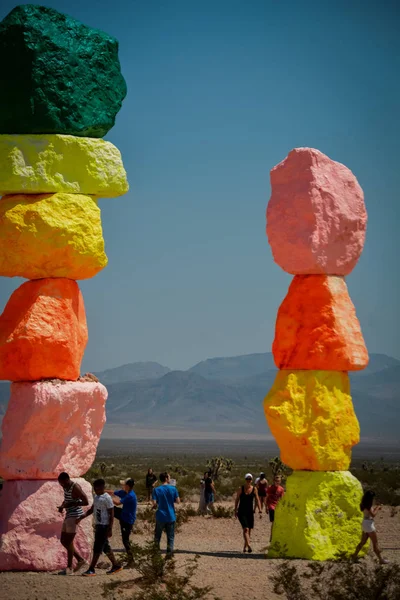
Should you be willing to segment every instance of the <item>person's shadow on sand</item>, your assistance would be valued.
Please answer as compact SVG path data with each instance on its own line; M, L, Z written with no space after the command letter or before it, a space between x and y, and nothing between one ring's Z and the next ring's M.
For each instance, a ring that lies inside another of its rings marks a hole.
M209 556L221 558L231 558L250 559L254 559L258 560L261 559L265 559L265 554L261 553L244 553L236 551L222 551L218 552L206 551L200 551L180 550L178 549L174 551L174 554L191 554L203 556Z

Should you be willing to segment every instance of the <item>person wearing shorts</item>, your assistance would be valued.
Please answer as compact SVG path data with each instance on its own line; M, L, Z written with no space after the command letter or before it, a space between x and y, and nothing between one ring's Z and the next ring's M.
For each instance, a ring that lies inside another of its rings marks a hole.
M105 481L102 479L97 479L93 485L95 494L92 507L82 516L77 520L80 521L92 514L94 515L95 535L92 560L88 570L83 573L83 576L96 576L95 569L101 554L104 552L112 563L112 567L106 574L113 574L121 571L123 567L117 562L114 554L109 543L109 538L111 538L114 518L114 505L111 496L105 492Z
M215 499L215 487L211 477L211 473L208 474L205 480L205 487L204 491L205 503L205 509L207 514L213 511L213 506Z
M359 553L370 537L374 552L378 558L380 564L387 564L388 560L382 557L382 555L378 545L378 541L374 519L378 512L382 507L382 505L374 506L375 493L369 490L364 493L361 501L360 508L363 514L361 540L357 547L353 556L353 560L356 561Z
M270 542L272 539L272 535L273 527L275 516L275 510L277 505L279 501L284 495L284 489L281 485L281 475L275 475L273 484L267 488L267 506L269 517L271 524Z
M74 557L77 562L74 572L76 572L87 564L85 560L76 550L74 546L74 540L76 533L78 520L83 514L82 506L88 506L89 502L87 497L80 486L71 480L68 473L62 472L58 477L58 481L64 492L64 502L57 508L60 513L65 512L65 517L63 522L60 541L67 551L67 567L58 574L63 575L72 575L73 571L72 567Z

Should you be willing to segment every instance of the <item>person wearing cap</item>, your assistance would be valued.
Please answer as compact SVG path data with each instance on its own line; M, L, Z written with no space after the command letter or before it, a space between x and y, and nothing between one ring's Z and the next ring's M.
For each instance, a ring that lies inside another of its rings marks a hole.
M259 511L260 517L262 519L262 511L257 489L253 484L253 477L251 473L247 473L245 476L245 485L242 485L237 491L235 502L235 518L238 518L243 530L244 546L243 552L247 551L251 554L252 550L250 542L251 531L254 527L254 512L253 507L255 501Z
M124 484L124 489L118 490L111 492L113 501L115 506L114 513L115 518L120 522L121 535L123 544L127 553L129 562L132 562L132 551L130 543L130 538L136 518L137 506L137 498L133 488L135 484L134 480L130 478L125 481L121 481L121 484Z

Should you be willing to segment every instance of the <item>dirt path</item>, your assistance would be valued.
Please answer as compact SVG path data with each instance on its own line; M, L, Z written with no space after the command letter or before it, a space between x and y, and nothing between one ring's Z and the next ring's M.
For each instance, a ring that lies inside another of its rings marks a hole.
M176 534L176 559L178 567L187 559L199 555L199 567L195 579L196 585L206 584L212 586L216 595L223 600L259 600L263 599L276 600L283 597L273 594L270 577L280 561L264 559L264 550L269 540L270 526L264 515L262 522L257 519L252 538L253 554L242 554L242 538L240 526L236 520L194 517ZM119 580L127 582L135 579L136 573L131 570L126 570L112 577L107 576L104 569L98 569L98 576L87 579L79 576L61 577L52 574L36 573L0 573L0 597L22 600L99 600L103 597L103 587L106 582ZM385 508L376 519L381 548L388 559L400 563L400 510L392 517L390 508ZM113 546L117 551L123 548L117 527L113 540ZM135 536L135 542L142 543L149 539L149 535L141 534ZM121 598L133 597L133 594L121 594ZM294 561L304 566L306 561Z

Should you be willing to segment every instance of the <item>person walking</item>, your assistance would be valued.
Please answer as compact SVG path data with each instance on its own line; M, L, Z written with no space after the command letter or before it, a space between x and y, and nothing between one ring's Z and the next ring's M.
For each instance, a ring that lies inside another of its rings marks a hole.
M279 501L284 495L284 488L281 486L282 478L280 475L275 475L273 484L267 488L267 507L269 515L269 519L271 524L270 541L271 543L275 514L275 510L277 505Z
M382 505L374 506L375 493L371 491L366 491L364 494L360 505L360 509L363 513L362 529L361 540L357 547L353 556L353 560L356 561L359 553L370 537L372 543L374 552L378 558L380 564L387 564L389 561L383 558L379 549L377 536L374 519L376 515L382 507Z
M255 502L259 511L260 518L262 518L262 511L257 489L253 484L253 477L251 473L247 473L245 476L245 485L242 486L237 490L235 502L235 518L238 518L243 530L244 545L243 552L247 550L250 554L252 550L250 544L251 532L254 527L254 512L253 507Z
M205 489L205 482L207 478L208 474L208 472L204 472L203 478L200 482L200 498L198 511L199 515L204 516L206 513Z
M205 488L204 492L205 500L205 509L207 514L213 513L213 506L215 499L215 487L211 477L211 472L208 472L205 481Z
M97 479L93 484L95 494L92 507L77 520L81 521L93 514L94 516L95 534L92 559L89 568L82 575L87 577L96 575L95 568L102 552L104 552L112 564L111 569L106 573L109 575L117 573L123 568L117 561L109 543L109 539L112 535L114 516L114 505L111 497L105 490L105 483L104 479Z
M67 567L58 574L63 575L72 575L73 557L77 562L74 572L79 571L86 563L85 559L77 552L74 546L74 539L77 531L77 527L79 519L83 514L82 506L89 506L88 498L79 485L71 480L67 472L62 472L58 477L58 482L64 490L64 502L58 507L58 511L62 514L65 509L65 516L62 527L60 542L67 551Z
M146 476L146 484L147 498L147 502L150 503L152 495L152 492L157 482L158 481L156 476L154 473L152 468L149 468L147 473Z
M262 509L262 511L264 507L267 514L268 513L267 504L267 495L268 481L264 473L261 473L259 477L256 480L255 485L257 489L260 502Z
M176 516L175 509L175 505L180 503L179 493L176 487L170 484L170 475L165 472L160 474L159 479L162 484L152 491L153 509L156 510L156 522L154 536L154 540L159 549L162 534L165 530L167 538L167 548L166 559L173 558L175 529Z
M115 491L113 492L108 490L107 492L112 494L112 499L114 503L114 517L119 521L121 533L122 541L128 557L128 563L132 563L133 558L130 538L136 518L137 508L137 497L133 489L135 482L131 477L124 482L124 489Z

